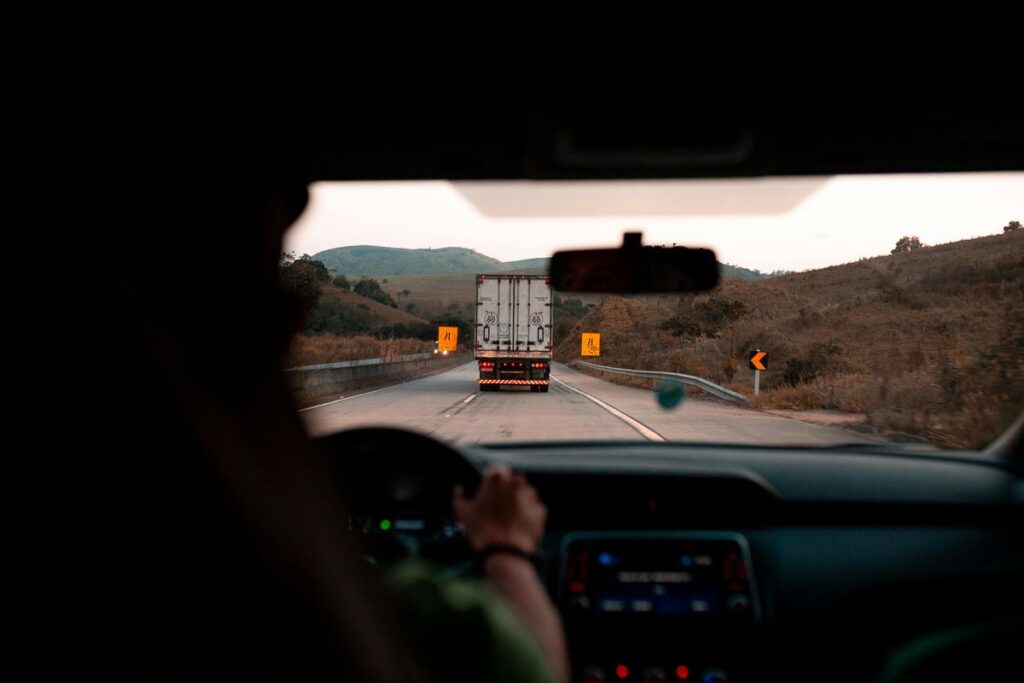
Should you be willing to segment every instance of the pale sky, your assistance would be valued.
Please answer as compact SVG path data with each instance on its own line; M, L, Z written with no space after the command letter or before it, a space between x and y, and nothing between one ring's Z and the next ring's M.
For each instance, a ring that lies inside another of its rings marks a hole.
M559 249L619 245L624 231L642 230L644 243L712 247L721 261L763 271L817 268L888 253L901 235L916 235L927 245L998 233L1011 220L1024 220L1024 173L965 174L882 175L724 180L452 183L445 181L389 182L324 182L311 185L309 206L286 236L286 250L312 254L332 247L363 245L415 248L466 247L503 261L547 256Z

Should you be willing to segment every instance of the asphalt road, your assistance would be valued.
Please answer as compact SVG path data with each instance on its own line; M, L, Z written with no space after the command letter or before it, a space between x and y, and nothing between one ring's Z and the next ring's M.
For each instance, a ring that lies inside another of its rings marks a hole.
M377 426L403 427L426 433L449 443L485 443L546 440L629 440L708 441L755 444L832 444L864 440L849 432L710 400L687 400L675 409L667 412L658 405L652 391L610 383L584 374L555 362L552 367L552 383L549 393L530 393L526 388L483 393L476 386L477 371L475 361L443 373L384 388L351 395L301 411L311 435L320 435L354 427Z

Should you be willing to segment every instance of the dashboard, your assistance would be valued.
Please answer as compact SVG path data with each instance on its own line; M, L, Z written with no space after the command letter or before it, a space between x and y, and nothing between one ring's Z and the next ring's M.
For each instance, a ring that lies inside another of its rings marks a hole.
M386 445L377 458L348 457L338 479L349 484L350 528L362 537L375 565L418 554L454 572L469 561L469 551L449 510L453 485L472 488L474 475L495 461L527 474L549 509L548 526L542 545L541 575L564 620L570 645L574 681L657 681L878 680L899 650L926 636L1009 623L1015 640L1024 635L1024 487L1020 475L977 453L942 454L891 448L846 449L768 448L696 444L550 443L452 449L422 436L401 432L404 443ZM945 667L946 680L965 680L987 663L967 654ZM348 433L336 434L330 451L360 452L360 443L381 442Z

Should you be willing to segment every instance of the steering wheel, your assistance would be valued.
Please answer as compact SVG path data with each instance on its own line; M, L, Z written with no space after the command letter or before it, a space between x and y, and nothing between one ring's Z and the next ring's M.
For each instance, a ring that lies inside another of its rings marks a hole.
M480 483L480 471L455 449L417 432L392 428L360 428L336 433L315 440L317 447L329 465L336 484L343 494L350 513L350 528L361 536L370 562L376 565L386 565L407 557L421 557L446 567L460 566L470 559L470 550L453 518L452 497L455 487L460 486L471 495Z

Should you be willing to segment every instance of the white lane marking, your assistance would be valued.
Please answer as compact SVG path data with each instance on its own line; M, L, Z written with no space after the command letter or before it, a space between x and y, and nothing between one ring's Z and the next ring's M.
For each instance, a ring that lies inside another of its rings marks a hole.
M392 386L384 387L374 390L347 397L343 397L326 403L320 404L298 410L300 412L304 412L336 403L362 397L402 385L394 385Z
M601 407L627 424L649 440L658 442L665 441L665 438L645 425L610 405L591 395L576 388L551 375L551 379L572 391L583 396Z
M479 395L475 393L468 396L468 397L461 401L463 405L467 404ZM451 414L447 414L443 417L449 418L454 412ZM456 412L462 408L459 408Z
M344 397L339 397L341 398L332 401L300 409L298 412L303 412L326 406L331 405L344 400Z

